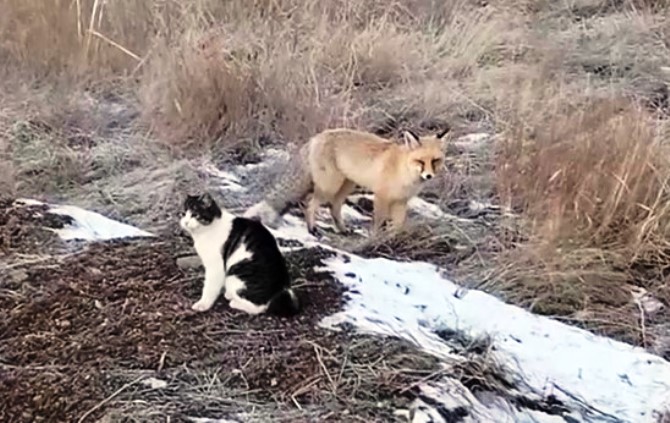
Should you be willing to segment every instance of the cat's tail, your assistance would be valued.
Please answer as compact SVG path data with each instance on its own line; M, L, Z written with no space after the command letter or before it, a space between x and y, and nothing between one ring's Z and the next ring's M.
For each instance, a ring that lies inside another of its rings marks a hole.
M298 314L301 310L301 304L296 294L291 288L287 288L275 295L269 302L267 311L268 313L286 317L292 316Z

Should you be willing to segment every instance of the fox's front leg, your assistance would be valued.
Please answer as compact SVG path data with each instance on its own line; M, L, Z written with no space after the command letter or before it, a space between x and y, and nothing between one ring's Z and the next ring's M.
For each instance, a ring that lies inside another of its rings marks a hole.
M401 230L406 220L407 212L407 201L403 201L394 203L391 207L391 219L392 227L393 231Z
M372 232L374 235L378 234L380 230L382 225L385 221L389 214L390 202L386 199L378 195L375 195L374 202L373 228Z
M205 276L203 288L200 300L193 305L192 309L196 311L205 311L210 309L218 297L221 291L224 286L225 276L223 261L222 257L218 254L211 256L208 260L202 260L205 267Z

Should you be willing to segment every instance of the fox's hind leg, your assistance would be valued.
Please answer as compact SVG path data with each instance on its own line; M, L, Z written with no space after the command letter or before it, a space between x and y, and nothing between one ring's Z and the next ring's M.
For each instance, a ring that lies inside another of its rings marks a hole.
M315 224L316 214L321 204L326 203L333 203L333 200L345 182L345 177L335 169L325 167L322 169L313 170L314 182L314 188L313 193L306 210L306 221L309 232L316 236L316 228Z
M320 197L315 189L312 195L305 210L305 216L307 227L309 233L315 236L317 235L316 230L315 221L316 217L316 213L322 202Z
M344 234L349 233L343 221L341 213L341 209L346 199L349 195L353 191L355 187L355 183L349 180L345 180L331 202L331 215L334 221L336 227L340 233Z

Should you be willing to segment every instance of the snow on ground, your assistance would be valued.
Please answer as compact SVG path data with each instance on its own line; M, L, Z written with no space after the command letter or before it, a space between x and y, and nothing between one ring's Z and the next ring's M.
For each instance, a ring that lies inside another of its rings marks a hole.
M571 421L589 421L656 422L653 412L670 408L670 363L645 351L542 316L535 315L515 306L507 304L486 293L474 290L464 291L461 287L442 277L440 269L431 264L419 262L398 262L382 258L366 259L319 244L305 229L302 220L293 216L287 216L282 226L275 230L275 235L300 241L307 246L319 246L338 252L336 256L326 261L324 270L330 271L348 290L345 310L322 320L322 326L335 329L344 322L350 324L362 332L403 338L425 351L449 362L458 361L451 349L435 332L446 329L465 334L472 338L490 337L494 348L493 357L519 380L521 394L545 399L551 394L577 413ZM556 417L542 413L496 407L488 413L500 421L555 421ZM485 412L489 407L483 405L475 410L481 415L479 421L488 421ZM450 397L446 391L434 398Z
M148 237L153 236L152 234L134 227L108 218L97 213L93 212L71 205L49 205L48 213L65 216L69 216L73 220L73 224L60 229L51 229L55 232L64 240L81 240L90 241L109 240L117 238L138 237ZM27 199L20 199L15 202L15 206L26 206L43 205L45 204L35 200Z
M339 255L326 261L326 266L349 290L350 298L344 311L326 319L322 324L329 326L346 322L365 332L399 336L435 355L442 356L450 354L434 331L445 329L462 332L472 337L491 336L495 348L493 356L508 369L519 375L532 393L545 396L551 394L578 410L583 402L595 410L580 410L594 419L610 416L633 422L653 421L652 410L661 410L670 405L670 363L641 349L608 339L545 317L534 315L479 291L469 291L462 297L457 296L458 286L440 276L439 269L425 263L400 263L382 258L372 259Z

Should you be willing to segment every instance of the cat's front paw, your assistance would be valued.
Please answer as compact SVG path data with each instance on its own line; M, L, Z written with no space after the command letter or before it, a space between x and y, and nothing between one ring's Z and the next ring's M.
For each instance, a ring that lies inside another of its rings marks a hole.
M201 312L209 310L212 306L213 302L205 300L201 300L192 305L192 310Z

